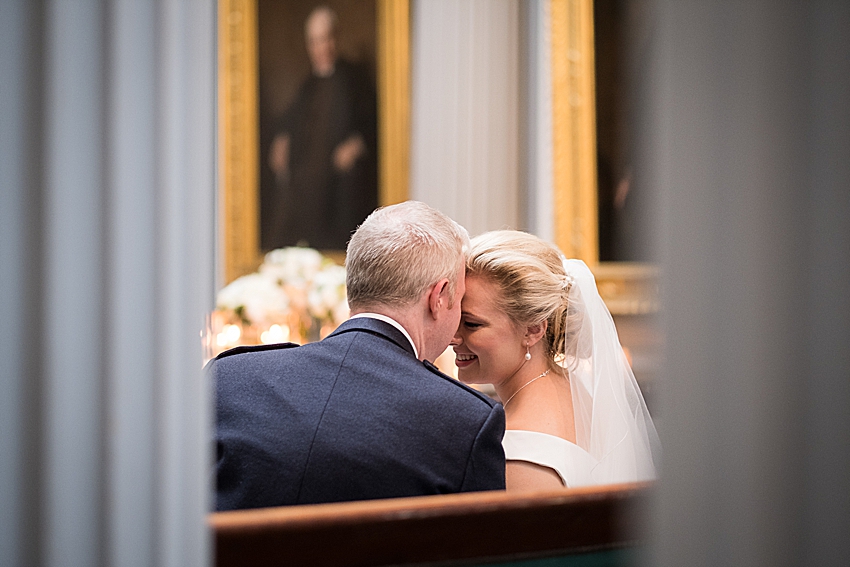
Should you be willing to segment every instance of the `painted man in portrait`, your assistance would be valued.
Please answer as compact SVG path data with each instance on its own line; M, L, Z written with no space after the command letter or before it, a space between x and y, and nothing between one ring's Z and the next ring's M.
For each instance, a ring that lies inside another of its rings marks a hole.
M353 231L377 205L376 102L374 87L368 73L356 65L337 56L336 42L337 16L328 6L312 10L305 24L305 33L312 74L301 85L294 101L280 119L269 152L269 165L276 177L276 190L263 228L263 244L266 249L292 245L305 245L316 248L342 250Z

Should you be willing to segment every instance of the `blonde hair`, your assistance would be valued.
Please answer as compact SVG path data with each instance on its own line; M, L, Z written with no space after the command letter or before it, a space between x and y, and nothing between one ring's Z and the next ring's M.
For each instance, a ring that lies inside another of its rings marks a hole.
M536 236L524 232L509 230L500 230L486 233L472 239L467 265L467 276L482 277L496 284L500 291L497 306L518 325L524 327L547 322L547 328L544 338L547 355L551 366L569 356L574 357L575 342L572 336L565 336L568 329L578 330L584 311L575 299L569 300L570 292L574 285L564 269L563 256L557 248Z
M355 310L377 305L402 306L415 302L427 288L443 278L449 279L450 298L454 298L457 282L469 244L469 238L466 230L444 214L421 202L409 201L377 209L357 229L348 244L346 260L346 282L349 306Z

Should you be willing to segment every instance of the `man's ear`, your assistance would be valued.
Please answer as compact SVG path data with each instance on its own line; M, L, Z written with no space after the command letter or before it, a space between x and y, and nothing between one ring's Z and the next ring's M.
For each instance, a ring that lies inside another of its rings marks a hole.
M429 308L432 318L436 319L438 314L441 309L448 307L451 298L449 296L449 280L444 278L440 280L431 287L428 296Z
M541 322L528 326L526 330L526 339L528 342L528 346L532 346L542 339L545 335L546 331L548 328L548 320L544 320Z

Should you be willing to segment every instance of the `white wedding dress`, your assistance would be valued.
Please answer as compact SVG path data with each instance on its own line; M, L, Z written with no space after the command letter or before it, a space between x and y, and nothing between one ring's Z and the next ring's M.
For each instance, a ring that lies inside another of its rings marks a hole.
M507 460L525 461L553 469L559 476L566 487L572 488L596 484L593 479L592 472L599 462L582 448L562 438L548 434L533 431L519 430L506 430L503 441L503 446Z

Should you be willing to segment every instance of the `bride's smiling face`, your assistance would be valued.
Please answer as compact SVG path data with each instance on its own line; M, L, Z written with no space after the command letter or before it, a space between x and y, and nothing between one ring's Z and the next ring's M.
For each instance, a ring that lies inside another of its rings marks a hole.
M463 383L474 384L490 383L498 384L512 376L525 361L524 356L526 352L524 342L525 329L512 321L499 307L501 297L499 288L487 279L479 276L466 276L466 290L462 301L461 318L458 330L451 344L454 348L458 370L458 377Z

